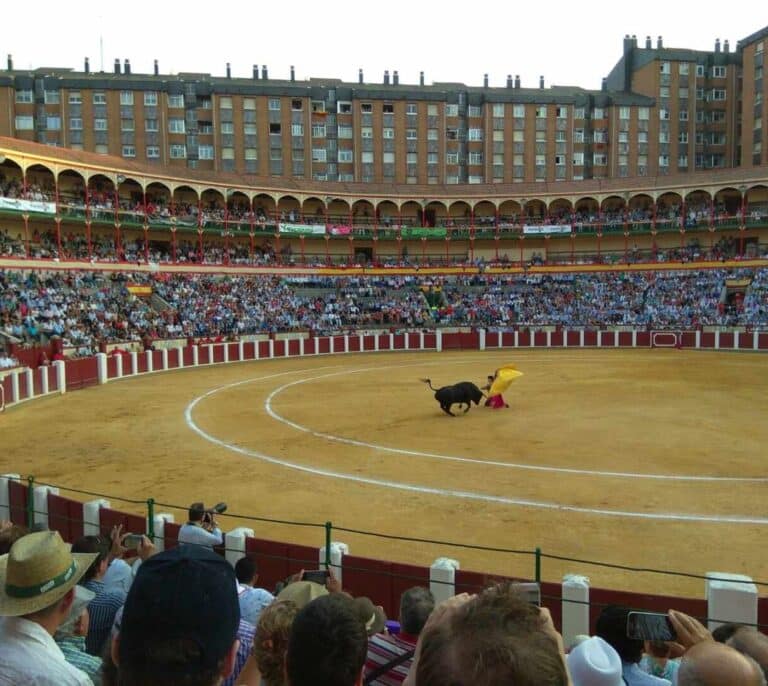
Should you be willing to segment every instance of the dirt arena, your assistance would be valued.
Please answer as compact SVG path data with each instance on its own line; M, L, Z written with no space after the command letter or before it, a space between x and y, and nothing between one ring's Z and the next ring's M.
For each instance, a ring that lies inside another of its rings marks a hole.
M39 480L122 497L185 505L194 500L228 501L230 513L321 523L382 533L517 549L542 548L543 553L702 574L711 570L747 573L757 580L768 580L763 544L768 525L766 509L768 425L762 408L768 393L768 359L760 354L638 350L572 350L447 353L380 353L264 361L178 371L124 380L26 404L0 415L0 470L34 474ZM527 577L533 574L533 558L435 545L405 543L337 531L334 538L348 543L353 553L421 564L443 555L460 559L462 568ZM509 410L474 409L453 419L444 414L419 378L430 376L436 385L469 379L483 385L486 375L504 363L515 363L524 374L506 393ZM567 572L585 573L594 585L619 589L701 596L704 582L680 577L640 574L545 559L542 577L553 582ZM227 519L224 526L249 525L262 537L322 546L323 530ZM143 511L114 499L111 506L128 511Z

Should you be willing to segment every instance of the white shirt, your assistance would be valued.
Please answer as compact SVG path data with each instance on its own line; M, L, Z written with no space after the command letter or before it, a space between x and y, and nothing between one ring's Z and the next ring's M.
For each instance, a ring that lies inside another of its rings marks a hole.
M0 685L16 686L20 684L27 686L93 686L91 679L82 671L67 663L61 651L49 633L40 624L18 617L1 617L0 622Z
M178 542L181 544L191 544L205 546L212 548L217 545L223 544L223 536L220 528L216 527L210 532L200 526L194 524L186 523L179 529Z

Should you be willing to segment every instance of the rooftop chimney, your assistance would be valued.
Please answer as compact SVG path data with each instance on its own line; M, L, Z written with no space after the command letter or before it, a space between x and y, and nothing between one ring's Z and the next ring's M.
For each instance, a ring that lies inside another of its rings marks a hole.
M294 65L291 65L290 70L290 81L293 82L295 81L295 70Z
M662 36L658 36L657 39L657 49L662 49L663 47L663 41Z
M602 80L601 85L601 89L604 93L605 92L608 90L607 81L607 77L603 77Z
M358 76L358 83L363 85L364 81L364 76L363 69L359 67Z
M717 38L715 42L715 47L714 49L715 53L720 53L721 49L721 43L719 38Z
M384 73L383 84L385 85L389 85L390 81L390 79L389 70L385 70Z
M520 75L516 75L515 78L514 85L515 89L520 89L521 85Z
M153 66L154 71L154 75L157 76L159 75L159 64L157 59L154 59L154 68Z
M268 70L267 65L262 65L261 73L263 81L264 80L268 80Z
M540 89L544 89L545 86L544 77L545 76L541 75L539 81L539 87Z
M89 58L85 56L84 61L84 73L88 74L90 73L90 69Z
M512 76L508 74L506 80L506 87L510 90L513 86L513 81Z
M424 86L424 72L422 71L420 71L420 86Z
M398 70L394 70L393 73L393 85L397 86L398 84L399 86L399 75Z
M730 49L729 44L729 40L726 39L724 42L723 47L723 52L728 53L729 53Z
M259 66L255 63L252 68L252 76L253 80L259 80Z
M124 73L128 75L132 74L131 73L131 69L130 62L127 58L124 61Z
M485 74L484 75L483 82L483 86L484 88L488 88L489 82L489 78L487 73Z
M634 49L635 48L637 48L637 37L634 33L631 37Z
M650 35L649 35L647 36L646 37L645 48L649 50L652 49L652 39Z
M226 77L227 79L231 79L231 66L229 62L227 62L226 65Z
M631 52L634 46L631 36L629 34L625 34L623 42L623 50L625 55Z
M13 62L12 55L8 53L7 58L7 67L8 71L12 71L13 69Z
M119 59L115 59L114 62L114 73L116 74L120 74L121 72L121 68Z

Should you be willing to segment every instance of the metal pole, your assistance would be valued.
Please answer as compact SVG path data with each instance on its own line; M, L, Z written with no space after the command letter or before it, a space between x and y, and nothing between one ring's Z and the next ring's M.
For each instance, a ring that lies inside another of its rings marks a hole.
M325 564L326 568L329 568L331 563L331 549L332 527L332 523L328 520L325 524Z
M35 513L34 506L34 476L29 475L28 478L28 484L27 495L26 510L27 528L32 529L34 522L34 517Z
M147 535L150 540L154 541L155 534L154 527L154 506L155 502L153 498L148 498L146 502L147 506Z
M536 583L541 583L541 548L536 547L535 552L535 579Z

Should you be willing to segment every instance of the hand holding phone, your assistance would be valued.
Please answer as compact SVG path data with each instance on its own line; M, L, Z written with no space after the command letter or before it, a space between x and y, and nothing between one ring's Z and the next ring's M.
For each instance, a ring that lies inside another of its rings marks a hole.
M627 624L626 633L628 638L632 639L641 640L658 641L662 642L673 641L677 640L677 635L668 615L663 613L637 612L629 612L627 619Z
M310 570L304 572L301 578L302 581L311 581L319 584L325 586L325 585L330 574L328 570Z
M142 534L128 534L123 537L122 545L126 548L134 550L138 548L141 544L142 540Z

